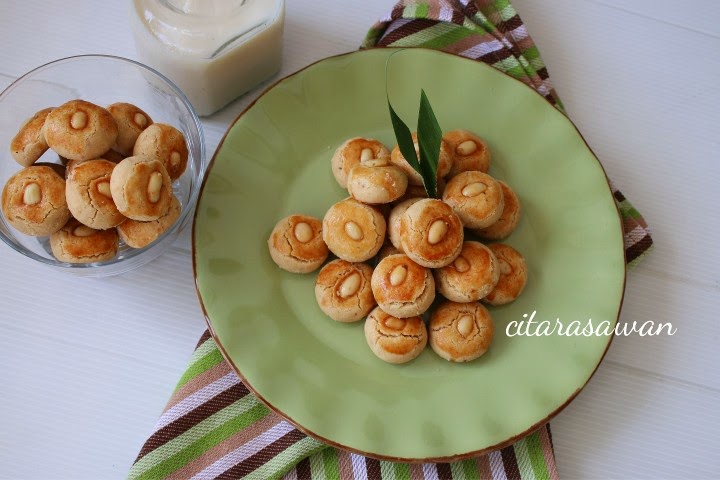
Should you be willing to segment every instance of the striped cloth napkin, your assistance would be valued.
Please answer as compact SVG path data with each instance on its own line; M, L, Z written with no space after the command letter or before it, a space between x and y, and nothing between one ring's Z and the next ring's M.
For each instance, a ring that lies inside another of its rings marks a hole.
M272 478L309 479L558 479L549 424L512 445L478 458L451 463L427 464L409 464L381 461L332 448L302 433L256 399L224 360L207 330L201 338L188 367L153 432L142 448L129 473L129 479L226 479L245 478L262 480ZM551 85L548 74L537 49L516 12L507 0L404 0L369 31L362 48L379 46L436 48L482 61L521 80L537 90L559 109L563 107ZM642 217L616 188L612 189L623 220L627 263L635 265L653 244L648 229Z

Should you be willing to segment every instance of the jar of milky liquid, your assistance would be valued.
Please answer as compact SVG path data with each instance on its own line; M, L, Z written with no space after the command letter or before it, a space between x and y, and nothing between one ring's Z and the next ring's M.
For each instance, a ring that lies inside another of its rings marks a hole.
M157 70L169 78L184 92L199 115L208 116L279 71L281 63L282 39L284 16L284 0L133 0L131 15L136 46L140 61Z

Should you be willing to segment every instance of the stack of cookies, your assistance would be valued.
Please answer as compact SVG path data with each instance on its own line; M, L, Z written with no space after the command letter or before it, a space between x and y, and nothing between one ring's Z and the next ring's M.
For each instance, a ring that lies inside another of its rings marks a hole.
M416 358L428 344L440 357L453 362L471 361L485 354L492 341L494 328L490 312L483 304L502 305L513 301L521 294L527 280L527 267L523 256L509 245L498 243L483 244L480 240L499 241L513 232L520 218L520 201L510 186L488 174L491 158L487 145L479 136L467 130L453 130L443 135L437 171L440 199L427 198L421 177L405 159L397 146L391 151L377 140L357 137L347 140L337 148L330 162L336 180L351 195L330 207L322 220L304 215L292 215L277 222L268 241L270 254L277 265L292 273L308 273L320 268L315 287L316 300L324 313L337 322L354 322L365 318L365 337L372 352L382 360L392 363L404 363ZM323 266L331 252L336 258ZM417 136L412 134L417 151Z
M11 155L23 168L8 180L2 192L2 212L9 224L22 233L34 236L49 236L53 255L64 263L90 263L106 261L116 257L120 241L133 248L142 248L150 244L172 225L180 216L181 206L173 191L172 185L185 171L188 160L188 149L183 134L172 126L154 122L146 112L129 103L115 103L105 108L77 98L57 107L42 109L24 123L10 143ZM56 153L60 162L38 162L49 149Z

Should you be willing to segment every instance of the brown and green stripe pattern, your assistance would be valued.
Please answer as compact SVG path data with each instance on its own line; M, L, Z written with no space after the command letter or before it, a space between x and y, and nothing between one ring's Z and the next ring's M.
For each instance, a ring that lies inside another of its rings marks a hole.
M517 13L508 0L403 0L396 5L390 13L370 29L361 48L380 47L421 47L437 49L482 61L522 81L536 90L560 110L564 111L561 102L552 86L547 69L537 48ZM634 267L652 247L653 243L648 225L640 214L614 185L612 189L623 222L625 250L628 267Z
M177 388L156 425L154 432L142 448L129 474L129 479L230 479L243 478L263 480L271 478L302 479L380 479L387 480L416 479L557 479L549 428L547 425L511 446L482 457L451 463L408 464L380 461L329 447L305 435L270 410L253 396L223 359L208 331L203 335Z
M206 330L192 357L188 367L150 437L142 448L129 474L129 479L228 479L243 478L263 480L271 478L309 479L558 479L548 424L511 446L478 458L452 463L426 464L409 464L380 461L332 448L303 434L256 399L223 359L215 343ZM513 7L505 0L427 0L423 1L405 0L394 7L391 12L370 30L362 46L423 47L439 49L485 62L521 80L538 91L562 111L562 106L552 86L545 66L537 49ZM636 263L653 246L649 230L641 215L614 186L613 193L622 217L625 236L626 259L630 265Z

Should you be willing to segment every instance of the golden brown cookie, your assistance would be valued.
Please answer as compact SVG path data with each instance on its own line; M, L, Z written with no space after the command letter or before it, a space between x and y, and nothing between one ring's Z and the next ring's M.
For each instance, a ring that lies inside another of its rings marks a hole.
M466 241L459 256L450 264L434 271L434 275L438 291L447 299L456 302L465 303L478 301L489 293L497 284L499 276L499 269L496 258L490 249L481 243L472 241Z
M379 306L386 312L398 318L405 318L423 314L431 305L435 297L435 283L431 271L412 261L407 255L401 254L387 256L378 263L372 275L372 291Z
M110 187L111 175L116 164L103 159L97 159L74 164L68 170L65 190L68 207L73 217L82 223L95 229L106 229L114 227L124 221L125 217L118 210L113 200Z
M448 175L449 179L464 171L479 171L487 174L490 167L491 159L490 151L487 146L486 142L475 134L467 130L459 129L446 132L443 136L454 156L453 165Z
M118 135L113 149L125 157L133 155L133 148L140 133L153 123L151 117L145 112L138 107L130 103L118 102L107 107L107 109L116 121L118 128Z
M391 162L401 168L406 173L410 185L423 185L422 177L407 161L397 145L391 150ZM449 146L443 139L441 143L437 168L437 175L438 179L444 178L452 168L453 156ZM412 138L414 142L416 154L419 159L419 148L417 140L417 133L412 133Z
M435 199L422 199L409 207L403 215L401 221L400 234L402 250L414 261L423 266L430 268L439 268L449 264L459 255L462 247L464 235L462 223L451 207L443 201Z
M371 282L372 268L364 263L352 263L337 258L325 265L319 272L315 286L315 295L317 303L323 312L335 321L342 322L352 322L362 319L375 307L376 303L372 293Z
M465 226L472 229L484 228L490 226L499 219L504 207L504 201L501 184L489 175L478 171L467 171L458 174L448 182L442 197L444 202L450 205L460 218Z
M11 156L21 165L25 167L32 165L35 162L49 149L43 133L43 127L48 114L52 111L54 107L50 107L41 110L36 113L21 126L19 131L12 139L10 145Z
M495 306L507 304L515 300L523 291L527 282L528 272L527 265L523 256L511 246L504 244L499 243L487 245L495 255L498 261L500 273L499 279L495 287L482 301Z
M336 149L331 160L331 167L334 176L339 185L343 188L347 188L347 178L350 171L354 166L364 161L389 157L390 153L386 147L380 142L370 138L356 137L347 140Z
M518 197L512 189L503 181L497 180L501 187L503 194L503 210L498 220L494 223L486 228L473 230L473 233L483 238L494 240L502 239L510 235L516 227L519 221L521 213L521 207Z
M65 181L52 167L34 165L21 170L9 178L2 191L2 211L8 223L21 232L27 235L38 236L47 236L59 229L70 219L70 212L67 206L65 192Z
M277 222L268 240L268 248L273 261L284 270L295 273L309 273L319 268L329 255L329 250L323 239L322 224L321 220L310 216L302 215L290 215Z
M155 220L167 213L173 196L171 180L163 164L158 160L142 156L133 156L125 159L116 165L111 175L110 184L112 198L119 212L129 218L140 221L150 221Z
M387 158L372 160L355 165L350 171L347 178L347 189L351 196L361 202L369 204L384 204L389 203L403 196L407 188L408 182L407 176L400 168L389 164Z
M170 177L173 181L179 178L184 172L187 166L189 153L185 139L182 133L176 128L170 125L159 123L153 123L141 132L136 141L133 150L133 156L142 155L157 159L163 163Z
M54 257L60 261L71 263L92 263L106 261L115 257L118 249L118 235L116 229L96 230L82 224L72 217L66 225L50 236L50 244Z
M484 354L489 348L493 338L494 328L491 316L487 309L481 304L477 302L469 303L457 303L448 301L437 307L431 316L429 328L429 342L433 350L441 357L449 361L458 362L465 362L473 360Z
M98 158L112 147L117 138L118 128L113 116L105 109L92 103L82 100L72 100L50 111L44 124L43 130L46 141L49 147L61 156L73 160L88 160Z
M403 201L395 205L390 212L387 223L387 229L388 237L393 246L402 254L402 249L400 232L401 222L403 216L409 207L421 199L422 198L415 197Z
M361 262L372 258L380 249L384 241L386 230L386 221L380 211L373 207L362 203L352 198L347 198L333 205L326 213L323 220L323 238L331 252L340 258L352 262Z
M364 330L366 340L371 350L378 358L389 363L399 364L408 362L421 354L427 343L427 330L421 317L417 316L406 318L397 318L385 312L378 306L370 314L365 321Z
M177 198L173 196L168 212L157 219L153 221L142 222L130 219L125 220L116 227L120 239L127 245L133 248L143 248L153 242L172 226L179 217L181 213L181 205Z

